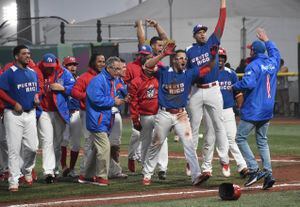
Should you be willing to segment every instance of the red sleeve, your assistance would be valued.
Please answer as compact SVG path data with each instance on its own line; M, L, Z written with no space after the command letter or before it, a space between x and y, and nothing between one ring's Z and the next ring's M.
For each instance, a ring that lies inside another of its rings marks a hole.
M125 76L123 79L123 80L127 85L130 84L130 83L132 79L132 66L131 68L130 64L128 64L127 67L126 71Z
M71 92L71 96L76 99L79 100L85 100L86 96L86 85L84 79L84 77L82 76L78 78Z
M132 82L132 83L128 89L129 94L131 98L130 105L130 115L133 122L135 122L139 120L139 110L138 101L137 88L138 90L137 84L134 83L136 82Z
M226 16L226 8L222 8L220 9L220 13L219 17L218 22L215 28L214 33L219 40L220 40L223 34L225 24Z
M15 106L15 105L17 102L8 95L7 94L4 90L0 89L0 94L1 100L2 100L7 103L13 106Z

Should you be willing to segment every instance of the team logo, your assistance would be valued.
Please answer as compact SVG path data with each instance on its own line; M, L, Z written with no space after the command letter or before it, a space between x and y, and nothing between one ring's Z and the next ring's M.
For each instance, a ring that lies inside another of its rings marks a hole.
M155 89L153 85L151 85L147 90L147 96L146 94L147 98L149 98L150 99L154 97L155 91Z
M52 63L53 61L53 60L50 56L47 60L48 63Z

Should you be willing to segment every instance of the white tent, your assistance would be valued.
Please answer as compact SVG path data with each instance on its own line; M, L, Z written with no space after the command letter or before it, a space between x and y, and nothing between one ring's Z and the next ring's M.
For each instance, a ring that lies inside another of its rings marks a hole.
M287 65L291 71L297 71L297 36L300 35L300 0L227 0L227 19L224 34L222 40L222 46L226 48L229 56L229 61L233 66L237 66L241 57L241 38L242 18L246 16L245 26L247 30L247 43L251 43L255 38L255 30L258 26L265 28L269 35L270 39L274 40L278 46ZM194 41L192 37L192 29L198 22L209 27L208 33L213 32L215 26L219 15L219 0L173 0L172 13L173 11L173 38L177 43L177 48L185 48L190 45ZM102 24L115 23L133 23L137 19L152 18L158 20L169 34L169 25L170 20L169 15L169 0L147 0L141 4L128 10L118 14L106 17L101 19ZM72 40L76 39L84 42L96 39L96 28L82 28L78 29L74 28L66 28L66 39ZM136 38L135 28L131 27L111 27L111 36L118 38ZM136 42L132 43L126 43L120 44L120 52L132 52L137 49ZM57 43L59 36L53 37L50 32L47 38L47 43ZM79 24L83 25L96 25L96 18ZM148 37L154 36L156 31L148 29ZM104 27L102 34L104 38L108 36L108 31Z

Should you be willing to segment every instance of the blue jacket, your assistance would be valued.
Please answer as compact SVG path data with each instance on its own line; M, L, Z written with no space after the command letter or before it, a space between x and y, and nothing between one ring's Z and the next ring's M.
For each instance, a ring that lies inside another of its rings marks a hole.
M86 91L87 96L86 99L86 121L87 129L92 132L104 132L109 133L112 123L112 113L111 108L115 105L114 96L114 78L108 73L106 69L103 69L100 74L93 78L89 84Z
M276 90L277 74L279 70L280 66L280 53L278 49L274 43L269 41L265 43L268 54L268 56L264 54L259 54L253 58L252 62L247 66L245 70L245 74L242 80L233 85L234 90L244 90L244 102L242 106L240 111L241 115L241 119L247 121L259 121L270 120L273 116L273 111L275 99Z

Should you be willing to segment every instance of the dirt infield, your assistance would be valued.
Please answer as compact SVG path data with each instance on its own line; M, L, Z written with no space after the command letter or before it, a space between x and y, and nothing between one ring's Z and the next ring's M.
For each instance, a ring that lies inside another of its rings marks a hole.
M51 199L39 200L38 203L34 201L27 201L26 204L10 203L4 203L0 205L1 206L6 206L8 205L24 207L37 206L90 206L98 205L117 204L133 203L134 202L159 201L165 200L184 199L197 198L201 197L214 196L218 199L218 191L217 187L191 187L189 188L181 188L169 190L153 190L145 192L133 192L113 194L107 195L100 194L98 195L77 197L68 197L56 199ZM300 162L292 162L276 168L274 172L274 176L277 181L275 186L270 190L268 192L292 190L300 190L300 181L299 177L300 171ZM261 191L261 184L253 187L247 188L242 188L242 192L243 194L263 192ZM300 160L300 158L293 157L293 160L296 161ZM282 157L278 157L278 159L283 159ZM285 160L287 157L284 157Z

